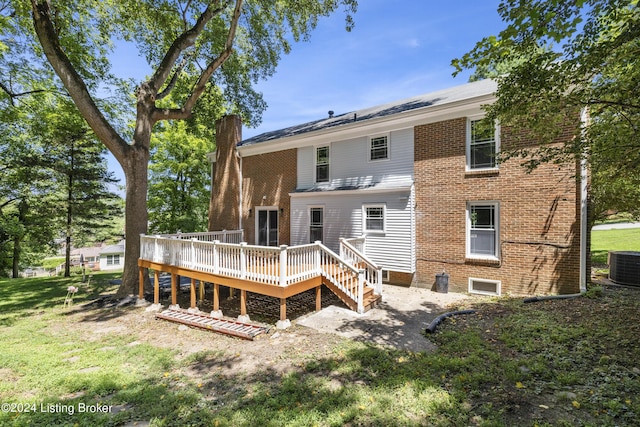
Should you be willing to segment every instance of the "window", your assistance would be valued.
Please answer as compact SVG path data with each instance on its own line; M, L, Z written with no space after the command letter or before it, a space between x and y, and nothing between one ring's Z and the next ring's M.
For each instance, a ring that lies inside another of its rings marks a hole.
M488 119L484 118L482 119L469 119L467 127L467 166L468 170L483 169L493 169L497 168L496 156L499 146L499 136L498 127Z
M467 211L467 257L474 258L497 259L499 256L499 204L496 202L479 202L477 203L469 203Z
M379 136L370 138L370 150L369 161L381 160L389 159L389 153L388 136Z
M375 232L379 233L384 232L385 212L385 205L363 205L364 223L364 232Z
M329 181L329 146L324 146L322 147L317 147L316 150L316 183L327 182Z
M120 263L119 258L119 254L115 254L117 255L107 255L107 265L119 265Z
M310 210L310 243L323 240L323 207L311 207Z
M468 291L471 293L481 294L488 295L501 295L501 282L496 280L483 279L469 278L469 282Z

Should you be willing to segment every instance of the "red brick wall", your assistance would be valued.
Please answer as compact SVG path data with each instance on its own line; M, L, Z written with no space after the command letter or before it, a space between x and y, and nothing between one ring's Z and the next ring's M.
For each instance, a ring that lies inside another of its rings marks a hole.
M277 206L279 211L279 244L290 244L290 200L289 193L295 190L297 178L297 156L296 149L291 149L246 157L242 159L243 179L243 205L242 220L245 238L248 243L255 244L255 233L256 207L263 206Z
M501 164L498 172L465 172L466 117L415 127L414 166L416 197L416 239L417 279L418 285L431 287L435 281L435 275L445 270L449 275L449 288L455 291L468 291L468 277L483 279L500 280L502 293L515 295L555 293L571 293L579 291L579 246L580 188L576 178L578 171L575 163L562 165L544 164L529 174L513 159ZM468 201L498 201L500 205L500 262L477 261L466 258L466 210ZM501 147L513 145L515 141L504 128L501 135ZM520 143L533 145L533 141L526 139ZM568 128L563 138L571 137Z
M240 166L234 146L241 140L241 117L230 114L215 122L216 133L216 160L213 173L211 197L209 211L209 222L208 227L209 231L230 230L238 230L239 222L238 208L239 204Z

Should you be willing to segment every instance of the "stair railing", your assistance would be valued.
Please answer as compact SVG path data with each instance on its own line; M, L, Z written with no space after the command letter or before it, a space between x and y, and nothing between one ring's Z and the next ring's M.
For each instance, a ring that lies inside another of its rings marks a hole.
M382 268L369 258L361 251L357 247L366 248L364 238L348 239L340 238L340 257L356 268L363 268L365 272L365 277L368 283L374 287L374 293L380 295L382 292ZM352 241L357 242L356 245L352 245Z

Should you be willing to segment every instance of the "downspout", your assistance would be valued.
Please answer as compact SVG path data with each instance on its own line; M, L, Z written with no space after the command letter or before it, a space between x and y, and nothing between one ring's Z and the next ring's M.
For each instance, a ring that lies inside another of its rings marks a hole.
M242 158L241 154L238 152L236 147L236 155L238 159L239 165L238 177L239 181L239 203L238 210L239 214L238 223L238 231L243 229L242 219L243 213L243 178L242 169L243 165ZM244 235L243 238L244 241Z
M581 296L587 291L586 287L587 281L587 260L588 250L587 245L588 223L588 161L584 154L580 161L580 232L579 277L579 286L580 292L575 294L540 296L536 296L524 299L523 302L526 303L558 299L568 299ZM581 128L583 139L585 135L585 128L588 122L588 110L586 107L581 110Z
M581 190L580 234L580 259L579 266L580 270L579 283L581 293L586 292L587 276L587 262L588 250L587 245L588 225L588 164L586 156L582 156L580 163L581 174L580 178ZM581 129L583 139L586 133L585 131L588 121L588 110L586 107L581 110Z

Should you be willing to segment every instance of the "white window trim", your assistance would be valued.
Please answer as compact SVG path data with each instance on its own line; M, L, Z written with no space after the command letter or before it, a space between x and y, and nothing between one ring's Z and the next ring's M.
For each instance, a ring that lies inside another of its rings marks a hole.
M501 296L501 281L497 280L478 278L469 277L468 282L468 291L469 293L485 295L496 296ZM492 283L496 285L496 293L473 289L473 283L476 281L481 282Z
M368 234L383 235L386 233L387 225L387 220L386 203L367 203L362 205L362 226L363 234ZM366 209L369 208L382 208L383 222L383 230L368 230L366 227L367 222L367 218Z
M322 233L322 237L321 241L324 242L325 240L325 216L326 210L324 205L309 205L307 210L308 218L308 229L309 235L307 240L310 241L311 225L312 216L311 215L311 210L314 209L322 209L323 211L323 220Z
M313 147L313 152L314 160L313 165L314 184L320 184L329 183L331 180L331 174L332 170L331 165L331 157L332 153L331 144L324 144L318 145ZM328 148L329 154L328 159L328 163L327 163L329 171L328 172L328 177L327 181L318 182L317 177L317 165L318 167L317 158L317 150L324 147Z
M466 167L466 172L485 171L495 171L499 170L499 164L496 160L496 164L494 167L484 168L471 168L470 162L471 160L471 122L483 119L486 115L483 114L479 115L475 115L467 117L466 126L466 140L465 144L466 160L465 169ZM494 140L495 138L495 153L497 156L500 151L500 132L501 128L497 121L495 124Z
M482 260L499 261L500 249L500 205L499 201L468 201L466 208L466 258L471 259ZM495 209L495 252L494 256L473 254L470 251L471 246L470 242L471 236L471 218L470 211L472 206L476 206L478 205L493 205Z
M367 138L367 161L373 163L388 161L391 159L391 141L389 132L388 133L380 134L372 135ZM381 137L386 137L387 145L387 157L383 159L372 159L371 154L372 146L371 148L372 140L376 138L380 138Z

